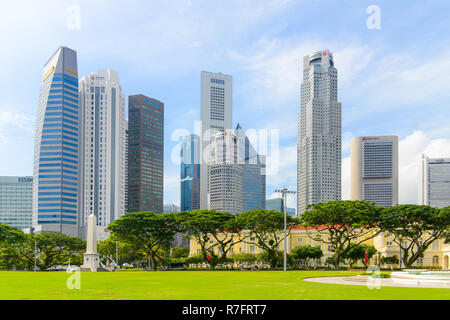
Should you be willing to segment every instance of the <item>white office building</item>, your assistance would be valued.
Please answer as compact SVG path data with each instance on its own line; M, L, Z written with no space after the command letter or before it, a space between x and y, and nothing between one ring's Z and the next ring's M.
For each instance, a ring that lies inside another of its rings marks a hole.
M361 137L353 138L351 144L351 200L364 200L376 203L378 205L386 207L390 207L398 204L398 136L371 136L369 137Z
M200 184L200 208L205 210L208 206L207 192L208 186L208 166L210 155L210 145L211 139L217 132L224 132L232 128L232 77L228 75L224 75L220 73L201 72L201 112L202 130L201 147Z
M300 216L310 204L335 200L341 200L341 104L337 100L337 70L334 66L333 55L326 49L304 57L303 62L303 80L301 86L301 108L298 117L297 175L297 212Z
M80 193L79 197L80 203L80 236L85 237L85 228L88 216L93 212L97 217L97 237L101 240L108 236L106 226L125 213L126 197L126 130L125 107L125 97L122 90L117 72L109 69L90 74L81 78L79 82L80 128L81 135L80 140Z
M429 158L423 155L421 169L419 191L419 204L440 208L450 206L450 158Z
M223 211L233 214L238 214L242 212L243 204L243 172L242 159L239 159L238 144L238 138L230 130L223 133L219 132L214 135L210 145L211 155L210 162L208 166L208 178L207 199L208 209Z

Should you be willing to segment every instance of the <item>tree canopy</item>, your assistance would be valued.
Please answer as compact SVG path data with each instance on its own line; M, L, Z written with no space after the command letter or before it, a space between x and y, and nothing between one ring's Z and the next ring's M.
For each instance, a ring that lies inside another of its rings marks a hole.
M394 237L393 241L398 245L402 251L402 261L406 268L410 268L419 257L423 257L425 251L436 239L444 239L450 228L450 207L439 209L424 205L399 205L389 208L383 209L382 218L380 222L380 228L384 231L392 233Z
M309 232L310 237L314 239L330 245L334 251L335 268L338 268L341 255L345 255L352 245L357 245L367 240L376 236L380 231L379 224L382 208L370 202L364 201L330 201L328 202L309 205L309 210L302 214L301 218L301 222L304 227L313 229L315 233L316 231L325 235L317 237Z
M127 213L112 222L108 228L118 239L138 246L147 256L149 263L149 267L153 266L154 270L157 270L157 262L163 258L158 255L159 250L170 245L173 240L176 233L181 230L175 218L175 215L171 213L161 214L156 214L152 212L138 212L136 213Z
M273 210L255 209L242 213L237 216L238 224L250 232L245 242L251 245L253 244L264 250L267 254L268 260L271 268L276 268L279 262L278 253L280 246L284 239L284 214ZM287 237L290 235L290 227L298 224L298 220L290 215L286 215Z

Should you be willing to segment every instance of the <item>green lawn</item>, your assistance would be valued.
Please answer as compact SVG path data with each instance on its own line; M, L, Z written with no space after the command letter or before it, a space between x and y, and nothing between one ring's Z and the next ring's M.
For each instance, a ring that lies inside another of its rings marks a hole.
M140 272L101 272L95 273L81 272L81 288L69 290L66 286L67 279L71 275L64 272L17 272L3 271L0 274L0 299L179 299L288 299L446 299L450 299L450 289L408 288L402 288L384 287L371 290L364 286L358 286L323 284L303 281L302 278L316 276L332 276L357 274L344 271L291 271L287 272L277 271L194 271Z

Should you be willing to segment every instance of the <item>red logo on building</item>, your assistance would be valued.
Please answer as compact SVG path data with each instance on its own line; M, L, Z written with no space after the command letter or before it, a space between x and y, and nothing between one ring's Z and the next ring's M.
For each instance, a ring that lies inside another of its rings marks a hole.
M327 52L325 50L323 53L323 56L326 56L327 54Z

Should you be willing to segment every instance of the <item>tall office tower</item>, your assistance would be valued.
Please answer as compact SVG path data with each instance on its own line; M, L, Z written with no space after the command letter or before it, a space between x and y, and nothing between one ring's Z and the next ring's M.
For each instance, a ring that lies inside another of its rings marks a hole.
M180 169L181 167L180 184L181 189L180 192L180 197L181 211L190 211L200 209L200 156L200 137L194 134L192 134L185 137L181 146L181 162Z
M128 197L128 212L151 211L157 213L163 213L163 205L164 135L164 105L161 101L139 94L129 96L128 139L128 185L127 189Z
M208 166L210 155L210 143L213 136L218 132L224 132L232 127L232 77L228 75L224 75L220 73L201 72L201 116L202 126L201 149L200 184L200 208L207 209L207 202Z
M275 210L279 212L284 212L284 205L283 198L275 198L271 199L267 199L266 202L266 209L269 210Z
M422 155L422 162L420 178L419 195L419 204L440 208L450 206L450 158L429 158Z
M230 130L223 133L219 132L214 135L211 141L211 155L210 162L208 166L208 192L207 196L208 202L208 209L223 211L233 214L238 214L242 212L243 204L243 167L240 163L238 151L238 138Z
M351 144L351 200L364 200L374 202L378 205L386 207L390 207L398 204L398 136L372 136L370 137L361 137L353 138Z
M77 56L75 51L66 47L59 47L45 65L42 78L36 126L33 171L33 204L32 225L35 233L44 232L53 232L64 233L71 236L78 236L78 202L77 198L79 189L78 177L79 173L79 156L78 152L79 134L79 126Z
M297 171L297 212L299 216L306 210L308 205L335 200L341 200L341 104L337 100L337 73L332 54L327 50L314 53L304 57L303 66L303 81L301 87L301 107L298 119Z
M125 132L126 128L125 111L125 97L122 90L117 72L109 69L90 74L81 78L79 82L80 132L80 193L79 200L80 236L84 238L87 227L87 219L93 212L97 218L97 238L101 240L107 238L106 226L125 213L125 179L125 162L126 142Z
M26 176L25 177L19 176L0 176L0 223L8 225L19 229L30 228L32 220L32 177Z
M240 164L242 165L243 173L242 179L243 191L243 198L242 211L244 212L258 208L265 209L266 187L265 160L265 156L259 155L257 153L241 126L238 124L235 130L235 134L238 139L238 149Z

